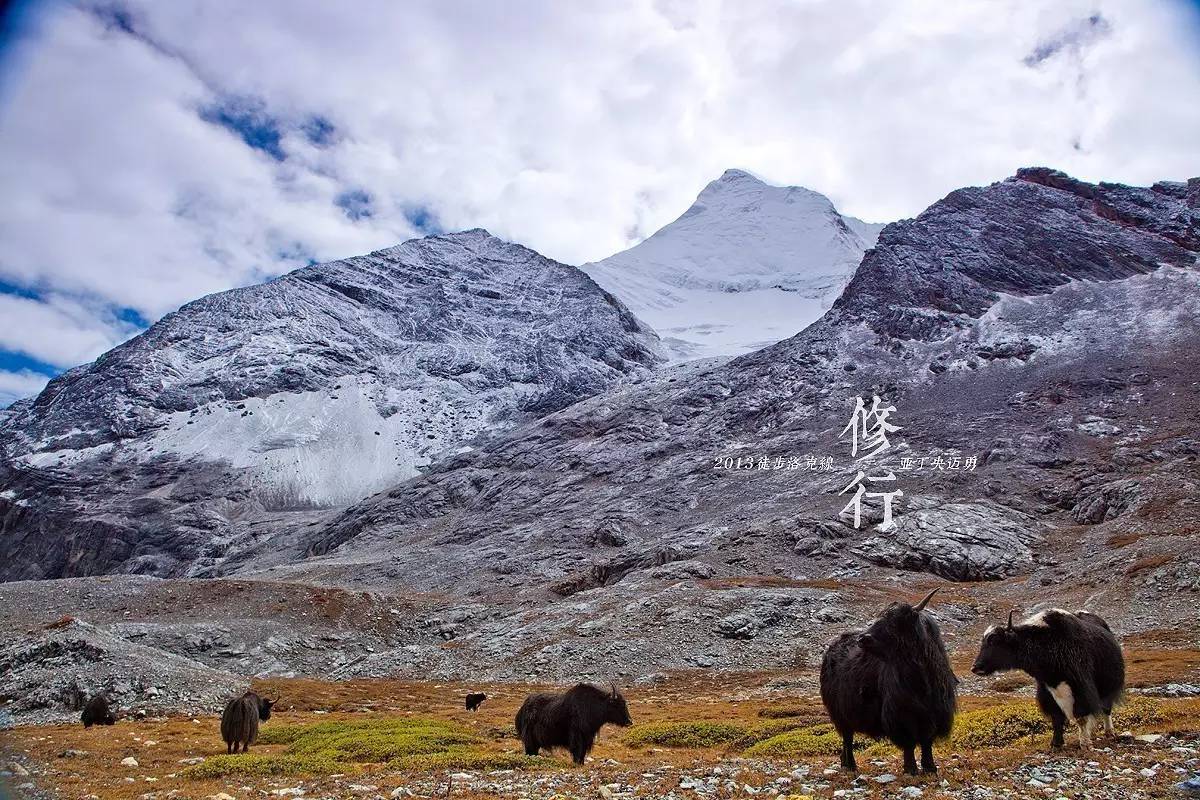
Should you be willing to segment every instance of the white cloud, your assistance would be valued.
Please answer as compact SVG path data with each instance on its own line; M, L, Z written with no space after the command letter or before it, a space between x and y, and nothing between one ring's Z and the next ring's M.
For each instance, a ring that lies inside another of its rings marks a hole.
M1200 20L1187 3L1096 0L1014 4L910 2L701 2L521 3L365 0L355 3L227 2L128 4L134 35L87 9L55 5L14 65L0 131L0 278L81 299L90 307L131 307L150 319L206 292L257 281L304 262L358 254L418 234L404 214L427 208L447 230L480 226L572 264L605 257L678 216L704 184L729 167L746 168L775 182L807 185L829 195L844 211L874 221L910 216L957 186L995 181L1030 163L1057 166L1084 178L1144 183L1200 173ZM0 346L53 357L56 365L84 357L121 332L99 312L93 325L68 313L60 328L15 331ZM224 97L249 98L280 123L282 162L200 116ZM349 190L370 196L369 215L352 221L334 201ZM303 126L315 114L333 123L331 141L321 146L305 139Z
M49 380L47 376L28 370L8 371L0 369L0 409L5 408L16 400L36 394L41 391Z
M53 296L41 300L0 293L0 350L18 352L42 362L63 368L90 361L136 332L135 326L112 317L106 310L68 298Z

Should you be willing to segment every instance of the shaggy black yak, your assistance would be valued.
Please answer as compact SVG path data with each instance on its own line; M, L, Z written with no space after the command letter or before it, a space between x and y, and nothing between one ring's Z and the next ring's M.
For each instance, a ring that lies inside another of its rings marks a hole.
M93 725L113 725L116 720L116 715L110 709L106 696L98 693L89 699L82 710L81 719L85 728L89 728Z
M260 698L255 692L248 691L240 697L230 700L224 710L221 721L221 735L227 746L227 754L240 752L247 752L249 745L254 743L257 739L260 721L267 721L270 717L272 707L277 701Z
M583 764L601 727L607 723L624 726L632 724L625 699L614 685L608 692L589 684L581 683L563 693L539 693L528 696L516 714L515 725L527 755L537 755L541 749L567 748L576 764Z
M904 771L912 776L918 772L914 751L919 744L921 751L921 770L926 773L937 772L931 743L950 734L956 710L956 681L937 625L924 609L936 589L915 606L893 602L866 630L844 633L829 646L823 658L820 675L821 696L834 725L843 738L841 762L846 770L857 771L853 750L853 737L856 732L875 738L887 738L903 751Z
M487 699L487 695L483 693L467 693L465 700L465 708L469 711L476 711L479 706Z

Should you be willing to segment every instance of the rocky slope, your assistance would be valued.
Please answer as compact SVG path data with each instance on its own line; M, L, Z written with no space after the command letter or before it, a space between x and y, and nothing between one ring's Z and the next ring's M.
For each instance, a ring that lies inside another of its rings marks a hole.
M952 635L985 623L981 610L1042 601L1088 605L1112 616L1126 633L1170 624L1193 629L1200 570L1193 548L1200 529L1200 444L1194 423L1200 373L1194 354L1200 346L1200 179L1148 188L1084 184L1045 169L1030 169L997 184L954 192L915 219L888 226L833 309L799 336L716 367L680 367L620 386L435 464L426 475L362 502L293 538L257 564L272 577L414 591L461 598L454 660L502 674L585 674L598 665L620 663L635 675L655 669L777 663L790 657L789 641L815 641L869 607L933 581L981 581L938 610ZM891 450L869 459L852 459L842 432L857 397L874 394L896 406ZM897 527L882 531L875 508L860 530L848 525L843 490L861 470L874 477L895 473ZM443 653L409 650L404 662L442 670ZM362 669L395 668L397 654L383 653Z
M0 424L0 533L6 545L0 579L51 577L113 571L174 574L215 564L257 529L273 529L276 516L346 504L411 476L485 430L502 429L559 409L656 364L658 339L623 306L580 271L477 230L417 240L369 255L297 270L267 284L224 292L190 303L129 342L51 382L37 398L17 404Z
M705 188L684 215L629 250L581 267L659 332L674 360L744 354L791 336L818 318L833 302L883 227L841 215L825 196L804 188L771 186L741 170L729 170Z
M1200 442L1195 427L1200 345L1200 179L1145 188L1085 184L1048 170L1031 168L995 185L956 191L915 218L886 227L832 310L797 336L722 364L690 362L653 372L637 372L591 397L514 428L484 431L468 450L441 458L415 477L343 509L252 515L239 522L240 537L207 564L213 580L90 579L1 585L0 635L22 648L27 615L44 624L69 613L110 634L214 668L241 672L556 680L589 677L651 683L675 669L751 669L812 664L826 639L897 599L942 586L935 611L953 651L968 653L984 627L1014 607L1086 606L1105 614L1126 642L1149 648L1194 648L1200 634L1194 611L1200 584ZM152 473L132 469L121 497L137 497L148 523L116 504L123 516L45 525L45 536L66 539L78 558L133 563L87 544L87 525L156 525ZM857 396L893 404L891 448L871 458L853 458L843 432ZM844 510L857 472L897 480L872 486L897 490L895 528L881 528L878 504L867 503L859 529ZM232 483L217 470L200 489L195 468L178 464L197 520ZM59 472L34 472L52 492L95 498L81 474L68 490ZM40 498L30 477L7 512Z

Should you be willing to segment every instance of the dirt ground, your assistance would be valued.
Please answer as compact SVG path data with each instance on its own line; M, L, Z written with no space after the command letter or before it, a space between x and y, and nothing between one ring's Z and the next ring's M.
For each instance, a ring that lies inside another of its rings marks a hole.
M673 676L659 685L626 690L634 729L604 728L588 763L580 769L561 752L515 769L508 763L469 769L438 766L397 769L395 763L357 763L343 772L196 775L196 765L227 763L215 718L175 717L119 720L115 726L84 729L80 724L25 727L0 732L6 788L16 797L106 798L157 800L169 798L340 798L344 797L573 798L875 797L973 798L996 797L1138 798L1174 796L1170 785L1200 770L1200 699L1134 699L1128 737L1100 741L1086 755L1072 742L1060 753L1049 753L1048 734L1032 734L993 746L963 747L947 741L936 748L941 773L913 778L901 775L899 753L887 744L873 745L859 755L860 776L842 773L833 754L748 757L726 741L689 746L634 746L629 734L661 724L697 723L699 730L762 726L782 717L804 726L826 722L819 698L796 688L813 686L809 673L691 674ZM255 689L280 701L264 732L330 723L360 724L408 718L446 723L473 739L473 756L506 759L520 754L512 717L525 695L536 687L510 684L485 686L381 680L338 682L292 679L256 681ZM1132 687L1170 674L1173 681L1195 680L1200 670L1200 652L1151 647L1128 652ZM1024 681L1009 676L965 688L981 692L960 697L960 716L1028 704L1032 691ZM475 714L461 707L465 692L485 691L489 698ZM289 751L287 743L253 746L251 756L278 756ZM1000 720L997 736L1007 736Z

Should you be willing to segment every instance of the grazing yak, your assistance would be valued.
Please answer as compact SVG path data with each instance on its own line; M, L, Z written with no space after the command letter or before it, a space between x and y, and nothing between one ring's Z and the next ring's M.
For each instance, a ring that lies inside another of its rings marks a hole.
M913 750L920 745L922 772L937 772L932 750L933 741L950 734L956 710L956 681L937 625L925 609L936 589L915 606L899 602L890 604L866 630L844 633L829 646L823 657L820 675L821 697L835 728L842 736L841 764L846 770L857 771L853 750L853 735L858 732L877 739L887 738L903 751L904 771L912 776L918 772Z
M224 710L221 721L221 735L227 746L227 753L232 754L240 752L248 752L248 747L257 741L259 722L269 720L272 707L278 700L265 700L252 691L248 691L240 697L230 700Z
M563 693L536 693L527 697L516 715L515 726L527 755L537 755L541 749L564 747L571 753L574 763L581 765L592 748L598 731L606 722L624 727L632 724L625 699L615 686L606 691L589 684L581 683Z
M474 693L467 693L465 700L465 706L466 710L473 712L487 699L487 694L476 692Z
M89 699L82 710L81 719L85 728L89 728L93 725L113 725L117 719L115 714L110 709L107 697L103 694L96 694Z
M1005 626L993 625L986 632L972 670L976 675L985 676L1001 671L1021 669L1035 679L1037 703L1053 724L1052 748L1063 747L1065 724L1070 721L1077 725L1081 749L1090 749L1093 721L1102 719L1105 735L1114 735L1111 714L1124 689L1125 668L1121 647L1107 623L1099 615L1084 611L1073 613L1060 609L1047 609L1014 626L1011 610Z

